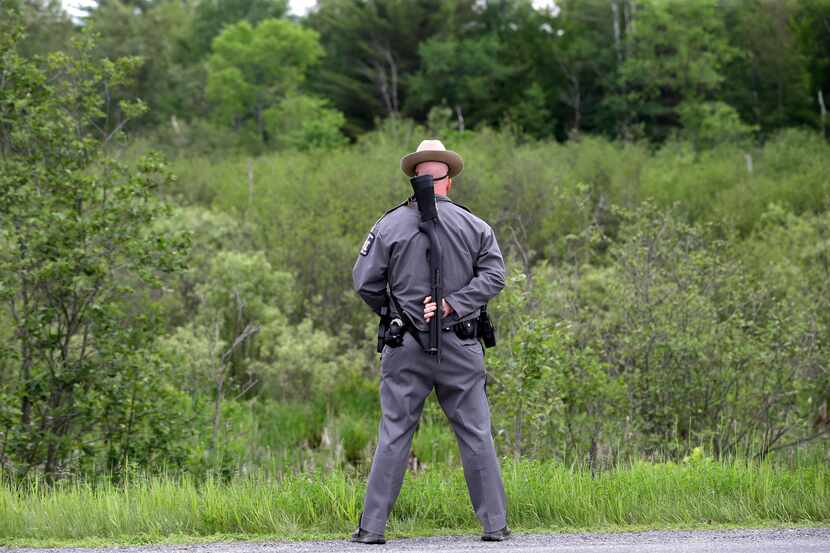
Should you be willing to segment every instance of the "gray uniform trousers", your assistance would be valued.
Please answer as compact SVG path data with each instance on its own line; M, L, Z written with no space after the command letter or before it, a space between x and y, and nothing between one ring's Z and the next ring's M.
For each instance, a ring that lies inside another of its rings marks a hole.
M371 532L383 534L388 517L399 494L406 468L414 431L427 397L434 387L441 407L451 423L459 445L465 478L474 510L486 533L506 526L506 497L492 435L489 405L485 392L484 346L476 339L461 339L453 331L443 331L441 359L425 353L411 333L405 332L402 346L394 348L384 346L381 358L380 392L382 416L379 424L378 441L369 477L360 527ZM428 343L428 333L421 333L421 342Z

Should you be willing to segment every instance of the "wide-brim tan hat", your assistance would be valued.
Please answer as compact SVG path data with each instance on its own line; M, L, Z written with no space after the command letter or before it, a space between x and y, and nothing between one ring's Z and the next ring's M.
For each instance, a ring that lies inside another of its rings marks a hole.
M402 158L400 163L402 171L408 176L415 176L415 168L417 164L426 161L436 161L446 163L449 168L448 173L450 178L459 174L463 169L463 160L461 156L454 151L446 149L441 141L436 139L428 139L421 141L416 151L408 154Z

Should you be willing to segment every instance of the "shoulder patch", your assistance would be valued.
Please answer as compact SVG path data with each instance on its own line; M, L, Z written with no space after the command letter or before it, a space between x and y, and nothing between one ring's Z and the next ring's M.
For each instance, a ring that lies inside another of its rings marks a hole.
M370 231L360 250L360 255L366 256L368 254L371 247L373 243L375 238L375 234L371 231Z

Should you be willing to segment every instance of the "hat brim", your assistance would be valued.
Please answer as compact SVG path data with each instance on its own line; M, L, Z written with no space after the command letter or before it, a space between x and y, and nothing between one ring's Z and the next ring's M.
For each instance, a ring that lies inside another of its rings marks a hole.
M426 161L436 161L448 164L448 173L450 178L460 174L463 169L463 160L460 155L451 150L425 150L411 153L401 158L401 170L409 177L415 176L415 168L417 164Z

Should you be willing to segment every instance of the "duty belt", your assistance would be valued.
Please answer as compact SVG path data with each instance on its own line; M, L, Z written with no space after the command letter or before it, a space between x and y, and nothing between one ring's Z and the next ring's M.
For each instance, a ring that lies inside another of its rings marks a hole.
M465 325L470 325L471 330L474 334L477 330L477 319L466 319L468 320L458 322L454 324L447 326L442 327L442 331L456 331L461 328Z
M423 349L424 346L420 336L429 334L429 330L422 330L415 325L408 315L400 307L395 297L388 290L388 294L391 299L396 310L404 324L404 331L410 333L416 340ZM467 332L473 337L478 337L478 318L474 319L468 319L449 325L442 326L442 331L456 331L456 334L466 326Z
M470 330L474 335L477 331L478 321L477 319L466 319L466 320L455 323L451 325L445 326L442 327L442 331L457 331L461 329L465 325L470 325ZM416 327L414 328L421 334L428 334L430 330L422 330Z

